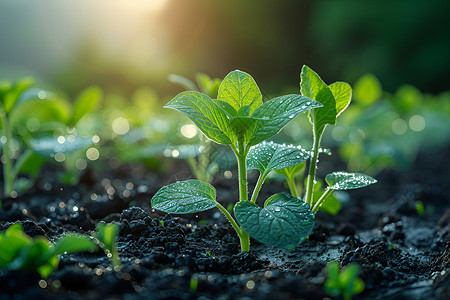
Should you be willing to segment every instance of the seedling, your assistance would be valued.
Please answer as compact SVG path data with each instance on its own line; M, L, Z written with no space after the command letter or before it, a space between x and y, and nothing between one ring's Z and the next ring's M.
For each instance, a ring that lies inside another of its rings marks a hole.
M52 243L43 237L38 237L32 238L25 234L20 223L12 224L6 231L0 233L0 269L17 270L24 270L38 272L42 278L45 278L58 267L60 255L78 252L83 252L87 251L92 252L102 248L115 265L115 269L120 268L120 264L116 247L116 240L118 232L118 224L107 224L99 223L97 227L97 232L93 233L93 238L86 235L78 234L67 234L57 240L56 243Z
M31 238L24 233L20 222L12 225L4 232L0 233L0 269L4 268L10 270L24 270L38 272L42 278L45 278L58 267L59 261L59 255L76 252L93 251L97 250L97 246L88 236L75 234L66 235L61 238L54 244L42 237Z
M325 291L331 296L336 297L342 295L344 300L350 300L352 296L360 293L364 290L365 286L364 281L358 277L359 270L359 266L355 264L352 264L345 267L339 272L339 262L329 262L326 268L327 276L327 280L324 285Z
M326 180L329 185L324 192L319 191L320 186L316 184L315 174L319 151L320 140L327 124L335 124L336 118L350 103L351 89L348 84L339 82L328 86L312 70L305 66L302 72L301 90L303 95L284 95L263 103L261 94L257 85L249 74L239 71L234 71L227 75L220 86L217 100L213 100L208 96L198 92L185 92L178 95L165 106L180 111L191 119L208 138L220 144L229 145L237 158L239 178L239 201L234 207L235 220L229 211L216 201L216 191L211 185L197 180L180 181L161 188L152 199L152 207L168 213L182 214L198 212L217 207L231 223L239 236L242 251L249 251L249 235L267 245L273 245L290 249L297 247L310 233L315 223L315 214L324 203L334 190L342 190L362 187L377 182L372 178L363 174L336 172L327 175ZM312 153L299 147L283 145L264 141L281 130L291 120L304 111L309 111L314 134L314 147ZM284 193L275 194L266 200L263 209L255 204L260 190L269 173L276 169L286 176L292 195ZM304 200L298 198L293 176L312 155ZM260 175L250 199L248 199L247 180L247 169L258 169Z

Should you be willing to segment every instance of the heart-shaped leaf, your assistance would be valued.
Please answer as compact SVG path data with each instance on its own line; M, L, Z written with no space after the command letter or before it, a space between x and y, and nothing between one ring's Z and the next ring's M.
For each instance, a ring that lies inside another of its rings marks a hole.
M229 73L224 79L220 85L218 95L218 99L224 101L228 103L237 111L244 106L250 106L250 114L258 107L262 104L262 96L260 91L255 81L252 76L244 72L236 70Z
M237 203L234 210L236 218L245 232L255 239L267 245L272 245L289 249L292 249L299 245L311 232L315 222L315 218L308 204L287 194L282 193L271 196L265 203L265 207L262 209L255 204L249 201L244 201Z
M322 104L307 97L291 94L277 97L266 102L257 108L251 117L262 119L257 122L257 123L253 134L248 143L250 145L255 145L271 137L278 132L289 122L294 118L301 113L311 109L317 108L322 106Z
M207 210L216 206L217 206L216 197L216 192L213 186L207 183L197 180L188 180L186 181L179 181L163 187L155 194L151 201L152 208L168 213L177 214L193 213Z
M328 189L340 190L344 190L361 188L375 183L377 182L377 180L368 175L360 173L350 173L342 171L334 172L327 175L325 179L329 185Z
M236 138L232 130L229 125L229 121L225 112L216 102L206 95L199 92L184 92L179 94L164 107L179 111L191 119L207 137L216 142L222 144L231 144L235 142Z
M263 142L252 147L249 152L247 158L247 170L256 169L260 171L263 177L267 176L268 173L273 170L282 169L298 165L307 160L310 156L308 152L298 146L279 144L271 142Z
M336 125L336 117L337 113L336 108L336 101L330 89L314 71L305 65L302 69L300 86L302 95L309 97L323 104L323 107L311 111L310 118L311 122L314 126L314 129L317 136L321 134L324 128L327 124Z
M352 94L352 90L350 85L348 83L342 82L336 82L330 85L329 86L329 87L335 99L336 105L336 113L337 113L336 117L338 117L349 105L351 101Z

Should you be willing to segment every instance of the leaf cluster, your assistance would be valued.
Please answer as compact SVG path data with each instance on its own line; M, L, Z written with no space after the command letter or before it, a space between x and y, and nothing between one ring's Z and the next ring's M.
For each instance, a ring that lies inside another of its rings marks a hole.
M327 293L332 296L335 297L342 295L344 300L350 300L352 296L360 293L364 291L365 285L364 281L358 277L360 267L356 264L352 264L345 267L340 271L339 268L340 267L338 262L331 262L327 264L326 270L327 274L327 279L324 285L324 288Z

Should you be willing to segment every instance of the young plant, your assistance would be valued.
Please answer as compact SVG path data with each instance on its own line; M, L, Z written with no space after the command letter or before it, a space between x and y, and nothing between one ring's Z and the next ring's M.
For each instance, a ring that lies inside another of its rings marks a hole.
M12 224L6 231L0 233L0 269L17 270L22 270L38 272L42 278L45 278L58 267L59 261L59 256L64 254L87 251L92 252L103 249L108 257L115 266L115 270L120 269L120 262L117 251L116 242L118 231L118 225L113 223L109 224L99 223L97 227L97 232L92 234L93 238L86 235L78 234L67 234L58 239L56 243L52 243L43 237L38 237L32 238L25 234L20 223Z
M14 143L18 143L17 138L13 131L13 123L11 119L11 116L18 107L24 103L33 100L38 100L47 99L51 95L49 92L39 89L29 89L33 82L32 78L25 78L14 84L7 82L0 83L0 113L2 137L1 138L3 173L3 195L6 197L10 196L14 190L14 186L19 173L24 164L29 160L33 153L31 149L27 149L18 155L12 147Z
M329 262L326 268L327 276L327 280L324 285L324 289L330 296L337 297L341 295L344 300L351 300L352 296L360 293L364 290L365 286L364 281L358 277L359 270L359 266L355 264L352 264L345 267L339 272L339 267L340 267L338 262Z
M306 184L306 189L304 200L311 208L314 214L322 207L333 214L338 212L340 205L336 199L331 196L334 190L346 190L364 187L377 182L373 177L360 173L350 173L342 171L329 173L324 180L329 184L324 191L321 188L321 183L316 180L316 173L319 155L323 151L320 147L322 137L327 125L335 125L337 118L350 104L352 92L350 85L344 82L338 82L328 85L311 69L307 66L303 66L301 74L301 80L300 85L302 95L309 97L323 104L323 107L312 109L309 113L309 119L312 125L313 137L313 145ZM293 195L297 194L295 188L296 186L294 178L295 173L288 169L280 172L285 176Z
M50 243L47 239L40 237L32 238L25 234L20 223L12 224L5 232L0 233L0 269L17 270L24 270L38 272L42 278L45 278L58 267L59 261L59 255L76 252L93 251L97 250L97 246L88 236L73 234L66 235L61 238L54 244Z
M230 222L240 238L241 251L249 251L250 247L249 235L267 244L290 248L295 247L309 235L314 224L314 214L306 203L288 194L275 194L266 201L263 210L254 203L260 188L270 170L283 168L300 164L309 156L298 148L272 149L275 158L263 162L268 164L261 168L262 174L250 202L248 199L247 174L247 158L251 147L260 143L276 134L290 121L300 113L323 106L318 102L308 97L297 95L284 95L263 103L261 93L254 79L247 73L237 70L228 74L220 84L217 101L199 92L183 92L170 101L165 107L179 111L189 117L206 136L217 143L230 146L236 157L238 168L239 201L234 208L234 213L239 224L223 206L216 201L216 191L212 185L198 180L191 180L176 182L162 188L155 194L151 201L153 208L169 213L179 214L200 212L216 206ZM265 159L262 151L260 159Z

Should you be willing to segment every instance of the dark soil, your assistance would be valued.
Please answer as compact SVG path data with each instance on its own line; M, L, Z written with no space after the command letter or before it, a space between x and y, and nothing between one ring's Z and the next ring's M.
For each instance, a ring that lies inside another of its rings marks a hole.
M151 209L149 200L159 188L167 183L188 178L190 174L183 167L174 175L162 178L137 166L127 166L100 172L89 171L84 174L79 185L72 187L62 186L53 175L53 166L47 169L31 191L15 199L4 199L0 217L0 230L4 230L14 222L22 223L26 233L32 236L42 235L53 241L66 232L92 233L99 221L120 223L118 246L123 269L117 272L103 253L85 253L63 256L58 269L46 279L47 288L40 288L38 274L15 271L0 271L0 299L35 299L46 298L95 299L138 298L157 299L323 299L328 296L323 290L326 263L337 260L342 266L355 262L361 266L360 276L366 284L365 291L353 299L450 299L450 195L448 187L450 163L447 158L450 149L441 152L419 156L411 172L402 172L387 170L376 176L380 183L369 188L352 191L341 212L335 217L319 212L314 230L308 240L293 251L264 246L252 240L251 253L239 253L239 241L231 226L217 209L193 215L169 216ZM218 178L213 184L217 189L218 199L225 207L237 199L236 179ZM261 199L286 189L280 183L272 182L263 188ZM415 207L417 201L423 201L427 214L419 216Z

